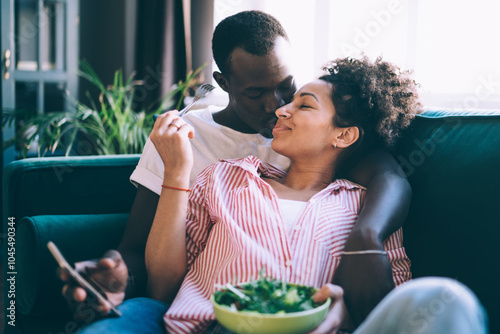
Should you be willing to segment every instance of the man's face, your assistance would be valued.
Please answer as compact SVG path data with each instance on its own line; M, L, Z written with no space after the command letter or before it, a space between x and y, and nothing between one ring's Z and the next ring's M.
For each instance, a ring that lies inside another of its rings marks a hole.
M228 84L229 106L242 121L242 132L253 133L259 133L268 138L272 138L272 130L276 121L275 111L282 106L290 102L296 90L295 80L292 75L290 62L291 50L289 43L283 37L278 37L274 49L264 56L253 55L240 48L235 49L231 55L231 72L227 78Z

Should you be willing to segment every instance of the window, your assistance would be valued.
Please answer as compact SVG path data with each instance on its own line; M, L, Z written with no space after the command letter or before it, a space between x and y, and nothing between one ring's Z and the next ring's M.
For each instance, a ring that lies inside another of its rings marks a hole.
M40 114L55 111L69 110L70 104L65 97L67 91L73 96L76 96L78 84L77 66L78 48L78 21L79 0L17 0L13 1L1 1L2 17L1 26L3 34L1 40L2 60L2 109L32 111ZM10 147L3 152L3 162L4 166L19 157L19 147ZM16 136L15 124L2 128L2 141L8 141ZM32 145L27 156L36 156L38 152L36 145Z
M304 83L319 75L324 64L328 61L339 57L358 56L363 53L373 59L379 56L404 68L414 70L414 79L421 84L420 95L426 108L479 108L500 109L500 44L498 40L500 3L488 0L467 1L461 0L361 0L347 1L313 0L306 2L302 0L263 0L257 1L227 0L214 0L214 25L224 18L242 10L255 9L262 10L274 16L283 24L291 39L296 63L300 63L295 72L299 83Z

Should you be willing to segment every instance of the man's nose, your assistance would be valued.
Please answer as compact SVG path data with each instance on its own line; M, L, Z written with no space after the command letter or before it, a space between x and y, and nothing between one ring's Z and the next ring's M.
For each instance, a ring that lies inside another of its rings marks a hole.
M279 92L275 92L273 93L269 93L266 97L265 101L264 102L264 109L266 113L275 113L277 109L285 105L285 102L282 96Z

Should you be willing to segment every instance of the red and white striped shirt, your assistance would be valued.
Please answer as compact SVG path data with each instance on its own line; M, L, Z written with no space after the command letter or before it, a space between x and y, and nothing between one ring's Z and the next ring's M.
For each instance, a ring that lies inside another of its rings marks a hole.
M336 180L309 200L302 213L288 234L286 224L279 210L277 195L269 184L262 180L261 176L272 178L283 177L286 173L251 156L243 159L224 160L208 167L200 174L190 194L187 221L188 272L174 301L164 317L168 333L190 333L203 331L215 318L209 297L219 285L249 281L258 278L261 268L269 276L286 281L318 288L331 281L338 265L345 242L356 220L364 197L365 188L346 180ZM402 233L401 228L383 243L391 263L394 281L397 286L411 278L410 262L402 245Z

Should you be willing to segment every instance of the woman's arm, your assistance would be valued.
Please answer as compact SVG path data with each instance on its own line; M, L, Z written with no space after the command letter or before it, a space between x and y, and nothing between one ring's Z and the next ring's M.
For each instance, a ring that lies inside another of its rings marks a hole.
M146 246L146 267L148 274L148 295L153 298L167 302L171 302L175 296L187 271L186 228L186 217L188 197L188 192L180 190L164 188L160 196L156 213ZM188 188L183 182L175 182L165 179L165 184L171 185L181 188ZM189 185L189 179L186 184Z
M147 288L149 296L167 302L171 302L175 296L187 271L186 224L186 218L188 199L189 178L193 164L193 155L189 138L194 137L194 129L177 116L177 111L172 111L159 116L156 120L150 137L164 163L164 171L163 186L156 212L146 245L145 262L148 278Z
M357 220L345 244L345 250L350 251L374 249L383 249L382 242L403 225L409 208L411 197L411 188L404 174L393 157L386 151L377 150L373 152L357 165L350 176L354 181L367 187L364 203ZM375 255L352 255L343 256L336 271L333 283L341 286L344 290L344 299L354 324L359 325L376 305L394 286L390 264L387 256Z

